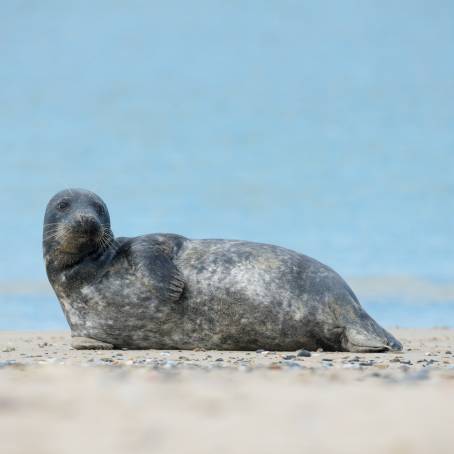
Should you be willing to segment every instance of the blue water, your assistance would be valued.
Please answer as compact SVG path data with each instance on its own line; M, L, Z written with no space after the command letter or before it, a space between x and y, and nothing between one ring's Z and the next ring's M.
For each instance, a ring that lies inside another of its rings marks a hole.
M41 232L44 207L52 194L63 187L86 187L102 195L110 209L114 232L121 236L160 231L173 232L193 237L225 237L275 243L304 252L336 268L346 279L378 278L386 295L357 292L369 312L385 324L407 326L454 325L454 294L448 291L442 299L427 292L417 302L402 298L408 289L386 291L387 279L404 276L436 286L452 285L454 278L454 3L447 1L360 2L258 1L141 1L43 2L2 1L0 19L0 230L0 329L40 329L65 326L58 304L47 286L41 254Z

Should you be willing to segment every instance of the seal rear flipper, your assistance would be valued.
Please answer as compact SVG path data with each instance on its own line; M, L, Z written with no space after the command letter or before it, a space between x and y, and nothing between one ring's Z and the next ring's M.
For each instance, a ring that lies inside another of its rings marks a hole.
M115 348L112 344L103 342L98 340L86 337L78 336L71 336L71 348L79 350L111 350Z
M369 332L359 327L352 326L345 328L341 336L341 342L342 348L346 351L362 353L369 352L375 352L398 351L402 350L402 344L389 333L380 327L380 330L384 332L380 335L375 333Z

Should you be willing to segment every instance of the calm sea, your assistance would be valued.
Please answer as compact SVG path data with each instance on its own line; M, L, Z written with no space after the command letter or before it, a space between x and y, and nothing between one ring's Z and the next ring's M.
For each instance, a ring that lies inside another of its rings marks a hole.
M370 313L386 326L454 326L454 3L438 1L361 2L257 1L103 1L94 2L2 2L0 18L0 329L32 329L65 328L65 320L46 280L41 251L42 219L46 203L53 193L65 187L84 187L99 193L109 205L114 233L124 237L153 232L173 232L196 238L235 238L274 243L303 252L329 264L347 279Z

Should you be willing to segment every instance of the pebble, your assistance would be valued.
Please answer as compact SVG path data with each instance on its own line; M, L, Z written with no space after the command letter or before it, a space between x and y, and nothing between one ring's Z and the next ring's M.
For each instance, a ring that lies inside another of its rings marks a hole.
M307 350L303 349L299 349L301 350L296 351L296 356L299 357L309 357L311 356L311 352Z
M404 381L416 381L427 380L429 377L429 370L427 369L421 369L420 371L414 372L409 373L405 376Z
M14 360L8 360L4 361L0 361L0 368L1 368L9 366L16 364L16 361Z
M297 362L293 361L288 361L284 364L289 368L301 369L305 367Z
M363 361L358 363L360 367L361 366L371 366L375 365L375 362L372 360L368 361Z
M391 362L395 362L399 363L401 362L401 358L397 357L395 357L390 360L388 361Z
M287 355L283 356L283 359L286 360L292 360L296 358L296 356L294 355Z

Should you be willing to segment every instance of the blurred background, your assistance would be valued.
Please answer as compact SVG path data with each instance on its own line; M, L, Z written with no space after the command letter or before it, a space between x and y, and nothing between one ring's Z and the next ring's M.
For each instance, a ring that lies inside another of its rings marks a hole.
M0 7L0 208L0 329L42 329L67 328L63 315L46 279L41 250L42 221L47 200L64 187L84 187L99 193L109 206L114 233L121 237L153 232L173 232L196 238L235 238L279 244L314 257L336 269L349 282L370 314L386 326L454 326L454 3L449 1L332 1L328 2L236 0L152 1L78 1L72 2L3 0Z

